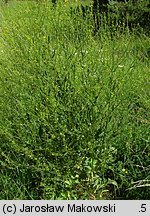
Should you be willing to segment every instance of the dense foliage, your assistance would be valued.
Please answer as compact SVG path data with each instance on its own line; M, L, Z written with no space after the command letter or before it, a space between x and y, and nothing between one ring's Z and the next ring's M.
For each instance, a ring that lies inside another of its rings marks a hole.
M122 27L119 23L109 26L106 15L101 17L101 28L97 35L93 35L95 28L93 16L90 12L84 17L79 13L70 13L70 3L59 4L54 8L50 1L44 1L38 4L33 1L13 1L6 5L1 5L0 12L0 66L1 76L0 80L1 108L0 131L0 199L149 199L150 195L150 139L149 135L150 123L150 80L149 71L150 67L149 54L149 37L142 29L138 35L134 31L130 32L127 26Z

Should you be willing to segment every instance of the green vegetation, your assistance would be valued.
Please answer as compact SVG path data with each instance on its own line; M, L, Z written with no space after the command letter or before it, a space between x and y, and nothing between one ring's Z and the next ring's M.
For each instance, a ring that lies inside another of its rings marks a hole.
M0 199L149 199L150 195L150 138L149 134L150 124L150 64L149 57L150 39L141 28L139 35L134 31L130 32L127 27L118 24L109 26L103 17L102 25L97 35L93 35L94 28L93 17L91 13L84 17L78 13L70 13L70 8L68 3L58 4L55 9L48 0L38 4L32 1L12 1L6 5L0 4L0 93L1 97L0 104L1 115L0 120Z

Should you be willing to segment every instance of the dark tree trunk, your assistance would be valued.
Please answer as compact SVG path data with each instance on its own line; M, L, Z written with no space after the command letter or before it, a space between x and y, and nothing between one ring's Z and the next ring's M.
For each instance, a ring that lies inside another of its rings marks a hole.
M107 10L107 5L109 2L109 0L93 0L93 12L96 13L106 12Z

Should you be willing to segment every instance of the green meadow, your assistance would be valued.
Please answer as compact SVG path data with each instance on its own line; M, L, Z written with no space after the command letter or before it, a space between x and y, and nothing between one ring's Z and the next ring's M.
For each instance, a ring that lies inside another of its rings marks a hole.
M76 11L76 6L79 2L58 2L57 6L53 7L51 1L46 0L41 2L29 1L12 1L6 4L0 0L0 199L50 199L61 200L98 199L150 199L150 52L150 38L142 28L130 30L127 26L115 21L113 25L111 17L106 18L104 14L101 18L101 26L98 32L94 34L94 22L92 13L89 9L86 16L82 16L82 10Z

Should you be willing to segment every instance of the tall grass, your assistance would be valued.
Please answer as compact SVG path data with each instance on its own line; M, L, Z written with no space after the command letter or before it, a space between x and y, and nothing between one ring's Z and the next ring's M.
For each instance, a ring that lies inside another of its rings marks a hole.
M7 199L140 199L148 199L150 195L149 183L150 179L150 163L149 130L150 118L149 84L150 80L149 73L149 63L146 49L149 43L149 38L142 34L138 37L124 28L123 34L119 33L112 39L112 26L110 32L108 27L103 25L97 38L93 37L92 17L87 19L75 14L70 14L70 10L67 4L60 5L54 9L48 0L41 4L37 4L33 2L14 2L1 9L0 61L1 81L1 121L0 125L1 143L0 151L1 171L1 182L0 199ZM115 25L113 31L115 32Z

